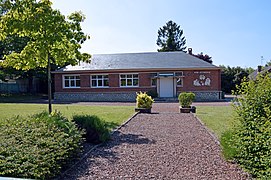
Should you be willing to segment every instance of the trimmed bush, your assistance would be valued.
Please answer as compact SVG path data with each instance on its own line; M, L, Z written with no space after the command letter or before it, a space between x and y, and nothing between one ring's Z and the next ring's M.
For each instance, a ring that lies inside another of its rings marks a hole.
M111 129L110 123L106 123L105 121L94 115L75 115L74 114L73 119L78 126L86 131L86 134L83 136L85 137L87 142L97 144L105 141L109 138L110 134L110 127Z
M139 108L151 108L154 101L151 96L149 96L145 91L144 93L140 92L138 94L137 92L136 103L136 107Z
M182 107L189 107L193 104L192 103L195 99L195 94L191 92L183 92L179 94L178 98L179 102Z
M63 166L68 162L71 157L77 154L81 146L82 136L82 132L79 131L75 123L69 121L59 113L54 113L50 115L44 111L43 113L37 114L33 116L25 117L18 116L13 118L0 121L0 176L41 179L48 179L58 174Z
M234 106L237 113L237 118L240 122L240 127L236 131L234 139L234 146L236 149L236 153L235 157L240 164L250 173L255 177L266 179L271 179L271 81L270 74L263 77L259 76L256 81L244 81L237 89L236 94L240 94L240 98L238 98Z

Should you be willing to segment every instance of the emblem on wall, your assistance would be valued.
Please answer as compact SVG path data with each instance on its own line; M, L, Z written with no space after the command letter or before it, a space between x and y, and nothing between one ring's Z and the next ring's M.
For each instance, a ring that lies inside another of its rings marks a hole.
M211 84L211 79L210 78L206 78L206 76L204 75L199 75L199 78L194 80L193 83L194 86L210 86Z

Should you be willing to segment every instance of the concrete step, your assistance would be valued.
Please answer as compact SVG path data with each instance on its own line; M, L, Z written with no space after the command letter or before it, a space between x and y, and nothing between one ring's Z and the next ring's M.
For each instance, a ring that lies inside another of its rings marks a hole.
M179 102L177 97L161 97L157 98L154 98L154 101L157 102Z

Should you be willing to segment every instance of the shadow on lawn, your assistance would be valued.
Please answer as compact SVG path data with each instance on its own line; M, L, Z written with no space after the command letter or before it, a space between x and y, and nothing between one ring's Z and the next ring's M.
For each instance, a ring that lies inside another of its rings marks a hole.
M136 145L147 144L153 144L157 141L146 138L139 134L125 134L118 131L115 131L111 136L110 140L100 145L90 152L89 156L86 158L80 163L75 167L66 172L62 177L59 177L59 179L76 179L76 178L84 176L86 174L91 174L91 169L93 165L99 166L100 163L97 161L101 160L104 162L111 164L115 163L119 158L118 153L113 150L114 147L119 146L123 144L127 144L128 146L132 144L138 144Z

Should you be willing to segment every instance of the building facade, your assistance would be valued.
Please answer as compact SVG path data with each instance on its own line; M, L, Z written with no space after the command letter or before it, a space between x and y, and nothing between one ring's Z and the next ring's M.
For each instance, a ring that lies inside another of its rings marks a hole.
M68 101L135 101L137 91L148 92L152 91L157 93L159 98L173 98L178 96L182 92L195 92L197 101L213 101L221 99L221 70L217 67L193 56L182 52L155 52L153 53L141 53L119 54L93 55L90 63L82 63L77 66L69 66L54 72L55 82L55 92L54 96L55 100Z

